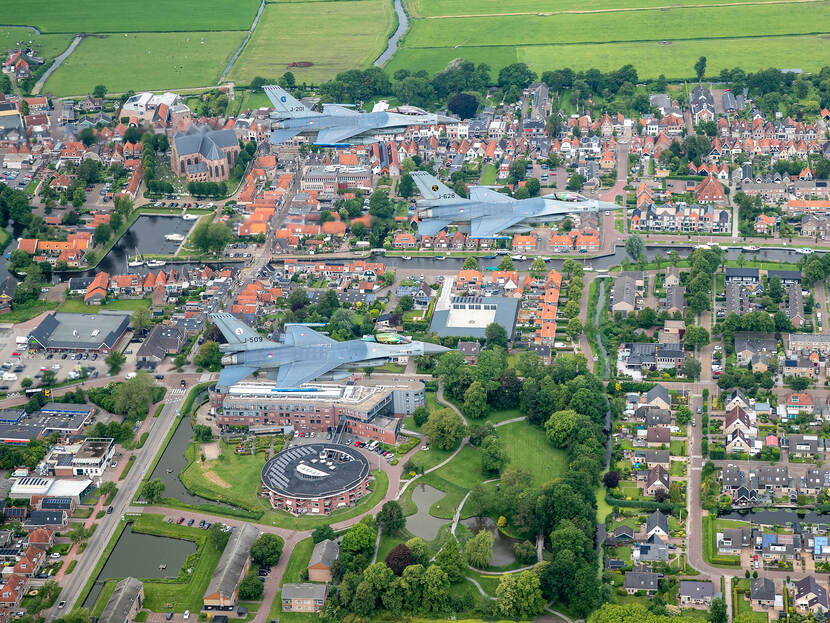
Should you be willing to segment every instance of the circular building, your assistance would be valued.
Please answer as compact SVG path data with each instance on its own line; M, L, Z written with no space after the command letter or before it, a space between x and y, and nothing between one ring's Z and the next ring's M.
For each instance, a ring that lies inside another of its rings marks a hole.
M263 494L269 498L273 508L285 510L295 515L312 514L329 514L336 510L354 505L363 496L369 492L369 462L356 448L325 443L294 446L277 454L262 467Z

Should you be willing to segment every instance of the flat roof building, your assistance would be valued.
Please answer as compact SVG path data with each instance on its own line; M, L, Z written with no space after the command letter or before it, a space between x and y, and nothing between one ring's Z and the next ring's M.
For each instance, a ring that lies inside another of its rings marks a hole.
M274 456L262 467L262 479L264 492L269 498L273 507L298 515L310 514L327 515L339 509L355 505L360 498L369 492L369 462L360 451L350 446L320 443L292 447Z
M48 403L42 409L31 414L26 414L24 410L3 410L7 415L4 421L0 419L0 442L15 445L23 445L32 440L44 437L56 432L63 436L76 435L82 431L95 411L95 407L90 405L69 404L61 403Z
M135 578L127 577L117 584L101 616L97 623L128 623L134 621L137 613L142 607L144 599L143 583Z
M130 321L130 312L105 312L93 314L82 314L59 312L47 315L30 334L30 342L48 351L85 352L96 352L100 354L108 354L127 331Z
M456 296L447 301L442 295L433 313L430 331L435 333L440 337L456 336L460 337L479 338L485 337L485 331L487 326L492 323L500 324L507 333L509 340L514 335L520 300L516 298L498 296L476 297L464 297Z

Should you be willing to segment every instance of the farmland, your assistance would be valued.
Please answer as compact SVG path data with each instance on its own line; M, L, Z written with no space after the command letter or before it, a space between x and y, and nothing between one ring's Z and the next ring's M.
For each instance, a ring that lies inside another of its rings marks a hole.
M386 40L395 23L392 3L386 0L360 0L356 1L309 2L286 2L267 5L250 41L230 73L229 79L242 84L248 83L256 76L276 78L289 69L289 63L301 61L313 62L313 66L306 68L290 68L298 82L316 82L333 77L339 72L349 69L369 66L385 47Z
M146 0L132 10L122 3L105 0L78 0L62 3L51 0L28 0L24 2L5 2L3 8L3 24L36 26L42 33L113 33L136 32L191 32L203 30L248 30L259 5L258 0L183 0L173 3L162 0Z
M708 58L707 75L714 75L722 68L740 66L747 70L776 66L798 67L807 70L816 70L825 64L830 43L822 36L829 28L820 25L830 23L830 5L824 2L780 3L732 2L725 4L693 0L669 7L656 0L627 0L621 3L604 0L591 0L586 3L543 3L521 0L510 5L509 14L492 0L470 5L459 0L411 0L409 7L415 17L401 49L388 64L389 71L404 68L438 71L454 58L461 57L488 64L496 70L507 64L519 61L526 62L537 72L567 66L577 70L595 67L601 70L615 69L626 63L635 65L643 78L653 78L662 73L671 78L691 77L693 63L701 54Z
M203 86L215 84L225 64L244 37L243 32L195 32L186 34L176 33L145 33L85 38L75 51L47 81L45 90L56 95L82 95L92 91L96 84L105 84L111 92L148 89L168 89Z
M23 41L28 45L30 40L32 48L36 50L40 56L48 58L56 56L68 47L72 37L68 35L35 35L33 31L27 29L13 28L0 28L0 50L12 49L16 47L18 42Z

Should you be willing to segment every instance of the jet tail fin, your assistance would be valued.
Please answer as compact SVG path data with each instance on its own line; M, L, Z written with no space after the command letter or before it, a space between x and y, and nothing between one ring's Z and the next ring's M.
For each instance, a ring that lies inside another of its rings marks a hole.
M210 318L217 326L227 341L227 344L223 344L219 347L222 352L236 352L262 348L277 347L281 346L260 335L250 327L230 313L223 312L211 314Z
M432 205L440 205L446 203L453 203L462 198L452 190L425 171L414 171L410 175L421 193L425 201Z
M318 113L314 112L293 97L281 87L277 85L265 85L263 89L271 102L278 116L285 118L301 118L305 117L318 116Z

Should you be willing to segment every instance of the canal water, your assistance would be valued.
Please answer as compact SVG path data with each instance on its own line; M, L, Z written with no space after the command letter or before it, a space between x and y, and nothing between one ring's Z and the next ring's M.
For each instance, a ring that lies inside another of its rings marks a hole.
M193 432L190 417L183 417L180 422L159 461L152 473L150 478L158 478L164 482L165 486L164 497L174 498L184 503L196 505L203 504L211 504L221 506L227 506L222 503L195 495L188 491L179 478L179 473L187 466L188 462L185 453L193 438Z
M123 532L98 576L82 607L92 609L101 593L105 582L110 579L119 579L130 576L142 579L176 578L190 555L196 552L198 546L192 541L133 532L131 522Z
M490 566L502 566L511 564L516 561L513 552L513 542L500 533L494 520L488 517L473 517L460 522L475 535L482 530L487 530L492 533L494 537L493 554L490 561Z
M754 509L746 511L734 511L719 516L718 518L744 521L768 525L785 525L797 522L801 524L830 524L830 514L821 514L811 511L804 513L798 513L794 510L790 509Z
M142 214L138 218L105 256L98 268L107 272L122 273L127 272L127 258L138 254L149 255L174 255L183 242L166 240L165 235L177 234L186 238L199 220L187 221L178 216L150 215Z
M406 528L410 533L427 541L431 541L436 538L441 527L446 521L430 515L429 510L432 505L445 496L444 492L425 484L416 484L411 496L413 502L417 507L417 513L406 518Z

